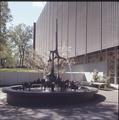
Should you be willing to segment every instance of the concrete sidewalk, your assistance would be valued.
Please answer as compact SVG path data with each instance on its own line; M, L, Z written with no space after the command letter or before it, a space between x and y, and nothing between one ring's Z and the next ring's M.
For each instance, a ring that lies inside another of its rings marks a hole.
M98 94L96 95L95 100L91 101L87 103L83 103L79 105L69 106L63 106L52 108L33 108L17 107L9 105L6 102L6 94L2 93L0 88L0 120L118 120L118 90L106 91L99 90Z

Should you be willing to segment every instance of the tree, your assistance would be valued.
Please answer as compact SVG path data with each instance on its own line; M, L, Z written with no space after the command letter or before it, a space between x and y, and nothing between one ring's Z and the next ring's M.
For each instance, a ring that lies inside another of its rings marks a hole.
M8 21L9 23L12 19L12 17L10 13L10 9L8 7L8 2L2 2L4 1L0 2L0 46L1 50L0 48L1 51L3 47L1 46L4 45L6 42L7 33L6 35L7 31L6 25Z
M8 2L6 2L2 1L1 3L0 1L0 64L1 66L1 62L2 60L7 58L8 56L6 55L9 55L4 53L8 53L7 52L9 48L9 52L10 50L7 43L8 38L7 33L7 31L6 24L12 20L12 17L10 13L10 9L8 7Z
M43 60L43 57L39 55L37 54L39 53L35 53L37 52L32 49L29 49L26 53L26 58L25 59L26 65L34 69L41 69L39 70L44 71L45 66L46 68L46 64Z
M15 50L18 52L19 60L19 66L23 67L24 65L25 56L27 51L29 47L31 47L32 32L32 27L28 26L27 26L24 24L20 24L16 26L11 28L9 32L9 36L12 43L13 41L13 45L15 49L16 48Z

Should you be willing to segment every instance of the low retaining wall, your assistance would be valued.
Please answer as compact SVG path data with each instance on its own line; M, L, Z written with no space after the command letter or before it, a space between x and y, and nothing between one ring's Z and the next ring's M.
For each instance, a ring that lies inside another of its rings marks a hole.
M68 78L68 80L81 81L87 81L84 73L79 73L71 72L73 73L69 72L66 72L66 73L62 75L62 79L67 80Z
M13 85L22 83L24 81L32 81L36 80L40 77L42 77L42 74L37 72L0 72L0 86Z
M33 81L38 79L39 77L41 78L44 76L40 73L36 72L0 72L0 86L12 85L19 84L25 81ZM68 80L66 79L71 80L82 82L80 81L86 82L90 82L90 80L88 79L89 77L90 79L89 74L87 79L87 75L84 73L80 73L76 72L78 73L72 72L74 73L66 72L65 74L61 75L61 76L63 80Z

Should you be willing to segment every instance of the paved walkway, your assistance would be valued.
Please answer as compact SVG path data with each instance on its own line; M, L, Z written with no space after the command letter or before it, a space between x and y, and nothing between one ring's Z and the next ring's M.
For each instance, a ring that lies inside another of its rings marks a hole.
M96 97L96 99L90 102L81 104L76 106L70 106L51 108L33 108L15 107L11 106L6 103L6 94L2 93L0 88L0 120L118 120L118 92L117 90L109 91L103 91L99 90L98 94Z

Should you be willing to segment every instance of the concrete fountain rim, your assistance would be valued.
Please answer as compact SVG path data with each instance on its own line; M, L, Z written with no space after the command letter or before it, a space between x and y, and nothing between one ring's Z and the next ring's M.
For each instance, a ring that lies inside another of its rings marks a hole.
M90 87L85 86L85 87L83 88L88 90L83 92L82 91L78 91L62 92L35 92L19 90L17 90L13 89L19 86L13 86L9 87L6 87L1 90L7 94L7 100L8 104L15 106L28 107L46 107L50 106L53 107L51 106L67 105L71 105L78 104L84 102L89 101L93 99L95 94L98 92L98 89Z
M32 94L61 94L59 93L64 94L70 94L68 93L72 94L76 93L77 94L86 92L84 93L91 93L89 92L97 93L98 91L98 89L93 87L87 86L81 86L81 90L85 90L84 91L80 91L80 89L76 91L67 91L61 92L63 91L59 92L61 91L56 91L52 92L50 91L46 92L48 91L43 92L45 91L42 92L41 90L35 91L29 90L31 91L27 90L22 91L24 90L19 90L15 89L18 88L22 85L17 85L15 86L5 87L1 90L5 93L14 94L18 93L16 94L29 94L27 95Z

